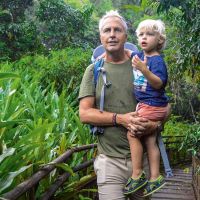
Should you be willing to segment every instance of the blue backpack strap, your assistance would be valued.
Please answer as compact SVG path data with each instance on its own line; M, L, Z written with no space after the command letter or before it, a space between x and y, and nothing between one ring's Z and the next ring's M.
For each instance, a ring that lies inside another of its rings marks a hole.
M97 82L99 75L100 69L101 69L104 63L104 59L100 59L94 62L94 68L93 72L94 76L94 83L96 89L96 87Z
M159 147L163 162L165 170L166 176L167 178L172 177L173 177L172 169L171 169L168 158L166 150L161 134L161 132L159 132L157 136L158 145Z
M104 83L101 90L100 101L100 111L103 112L104 106L105 91L106 87L108 87L112 84L109 82L107 82L106 74L106 70L103 67L104 61L103 57L102 59L98 60L94 63L94 84L96 89L97 81L98 80L100 73L102 77Z
M102 59L98 60L94 63L94 72L93 70L94 78L94 84L96 89L97 81L98 80L100 73L102 77L104 83L101 90L100 101L100 111L103 112L104 106L105 91L106 87L108 87L112 84L108 82L107 81L106 75L106 71L103 67L104 61L103 57ZM102 127L97 127L91 126L91 128L93 135L99 134L103 134L104 130Z

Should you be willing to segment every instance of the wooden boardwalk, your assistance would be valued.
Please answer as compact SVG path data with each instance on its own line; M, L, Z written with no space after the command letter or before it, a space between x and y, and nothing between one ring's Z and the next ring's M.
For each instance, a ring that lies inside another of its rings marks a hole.
M152 196L151 200L200 200L195 198L194 191L192 184L192 171L191 167L187 167L183 169L174 169L173 171L174 177L169 178L166 180L167 182L165 186L160 190L152 195Z

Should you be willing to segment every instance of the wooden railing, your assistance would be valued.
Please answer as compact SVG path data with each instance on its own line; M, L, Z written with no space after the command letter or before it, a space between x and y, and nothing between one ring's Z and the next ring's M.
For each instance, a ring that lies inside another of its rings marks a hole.
M77 152L84 151L94 148L96 148L96 144L89 144L91 145L86 145L79 147L75 147L67 151L63 154L54 160L50 163L44 166L37 172L31 177L14 188L14 189L3 195L3 198L7 200L15 200L22 196L24 193L28 192L28 199L31 200L35 200L35 195L39 182L44 178L51 172L56 168L56 164L63 163L67 161L72 155L72 154ZM42 194L41 200L46 200L51 199L60 186L62 186L65 182L70 176L70 173L66 172L62 174L61 174L53 184L48 188L44 194ZM92 165L93 163L93 159L88 161L87 161L73 168L73 171L76 172L84 169Z
M35 200L35 195L39 184L41 180L45 178L48 175L56 168L56 164L63 163L67 162L67 161L74 153L82 151L86 151L93 148L96 148L97 144L89 144L91 145L86 145L79 147L75 147L66 151L66 152L54 160L50 163L44 166L31 177L17 186L12 190L3 195L3 198L7 200L15 200L17 199L26 193L27 196L28 194L28 199L31 200ZM184 138L181 136L163 136L163 139L166 146L171 164L175 165L180 163L184 161L185 163L186 159L185 158L189 161L192 159L186 155L186 152L180 151L178 151L177 146L177 144L181 144L182 139ZM41 200L45 200L52 199L52 198L57 190L65 183L70 176L71 174L67 172L62 173L64 174L59 175L59 176L53 184L42 194L40 198ZM85 161L85 162L73 168L73 171L76 172L87 168L92 165L93 165L93 159L91 160Z
M184 138L184 136L162 136L163 140L165 144L169 159L172 166L176 166L180 164L180 165L182 164L191 163L192 159L191 154L186 151L188 150L184 149L180 150L180 147L182 142Z

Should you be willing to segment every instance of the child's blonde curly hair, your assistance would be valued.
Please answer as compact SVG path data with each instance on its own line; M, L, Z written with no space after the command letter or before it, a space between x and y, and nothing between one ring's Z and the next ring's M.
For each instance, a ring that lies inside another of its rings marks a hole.
M161 50L165 48L166 42L165 23L160 20L156 20L148 19L143 21L141 21L136 30L136 33L137 37L138 37L142 29L143 30L150 30L158 33L160 36L161 41L163 41L160 45L159 43L158 50Z

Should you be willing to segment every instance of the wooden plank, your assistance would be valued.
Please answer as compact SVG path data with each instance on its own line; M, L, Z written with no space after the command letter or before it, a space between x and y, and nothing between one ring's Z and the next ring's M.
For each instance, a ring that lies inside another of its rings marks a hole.
M161 193L163 194L159 194L155 195L152 199L151 197L151 200L159 199L162 200L160 199L165 200L169 200L167 199L171 200L175 200L179 199L184 200L193 200L196 198L193 196L185 196L184 194L180 195L182 194L175 194L177 195L173 194L165 194Z
M163 200L168 199L172 200L175 199L189 200L193 200L195 199L194 192L192 196L189 192L189 194L181 193L177 193L175 194L171 193L171 191L167 193L158 193L158 192L153 195L151 199L154 200L154 198L159 198Z
M187 195L194 196L194 193L192 188L187 188L189 189L185 190L182 188L178 189L174 188L175 189L170 188L164 189L157 192L157 194L162 194L160 193L168 195L169 193L173 195L175 194L176 196L178 192L180 194L182 195L182 193L185 197Z
M180 190L186 190L187 192L187 190L191 191L191 184L190 186L189 184L190 187L187 186L189 185L172 185L167 184L159 191L157 192L159 192L163 190L165 190L165 191L169 189L173 190L177 190L175 191Z
M174 176L169 178L166 178L166 185L160 190L152 195L151 200L195 200L194 189L193 191L192 182L192 170L190 166L188 169L186 167L183 171L183 169L173 169L173 172Z

